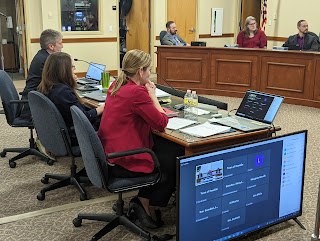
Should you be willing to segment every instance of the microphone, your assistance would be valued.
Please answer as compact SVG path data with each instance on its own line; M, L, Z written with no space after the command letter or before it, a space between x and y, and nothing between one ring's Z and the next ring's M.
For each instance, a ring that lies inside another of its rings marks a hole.
M184 98L184 96L185 92L181 91L181 93L177 92L179 91L177 90L169 84L170 83L161 76L161 75L156 72L151 72L154 74L155 74L161 78L170 88L174 90L176 96L177 95L179 97Z
M74 61L77 61L84 62L90 65L90 62L83 60L75 58L74 57ZM104 72L105 72L105 70L98 67L94 65L91 65L94 67ZM113 78L117 79L117 77L116 77L109 72L109 73Z

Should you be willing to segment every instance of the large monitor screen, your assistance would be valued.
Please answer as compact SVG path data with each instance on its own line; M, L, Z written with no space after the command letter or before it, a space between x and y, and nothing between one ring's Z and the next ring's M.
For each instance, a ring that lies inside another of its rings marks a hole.
M253 231L302 215L302 200L307 134L307 130L294 133L235 146L200 154L178 158L178 204L177 233L179 240L228 240L236 238Z

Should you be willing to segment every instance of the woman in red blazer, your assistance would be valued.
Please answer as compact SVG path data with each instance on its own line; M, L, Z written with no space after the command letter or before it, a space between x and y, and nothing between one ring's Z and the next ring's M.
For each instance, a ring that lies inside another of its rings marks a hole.
M247 16L244 26L244 30L239 33L237 39L237 44L242 48L266 48L267 44L267 39L265 33L261 30L257 29L257 25L256 20L254 17L250 16L248 18Z
M152 149L153 145L152 130L164 131L168 122L168 118L159 103L155 94L156 87L149 79L151 72L152 65L150 55L140 50L132 50L127 52L123 60L121 72L118 79L110 86L105 103L105 113L102 117L98 134L102 143L106 154L139 148L147 148ZM137 197L132 199L129 206L133 210L143 226L150 228L156 228L162 226L163 222L160 217L160 212L155 210L157 206L166 206L174 189L175 183L170 183L162 180L157 184L150 187L140 189ZM118 158L108 160L115 165L112 169L112 174L121 177L131 177L144 175L146 173L152 173L154 169L154 164L149 154L140 154L131 156ZM166 163L159 159L162 172L166 172Z

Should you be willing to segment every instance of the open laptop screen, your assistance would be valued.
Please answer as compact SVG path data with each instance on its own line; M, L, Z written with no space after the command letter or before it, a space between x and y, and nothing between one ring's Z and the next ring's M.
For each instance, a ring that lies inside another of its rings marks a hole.
M245 95L237 111L236 116L244 117L255 120L271 124L274 119L279 109L284 97L258 92L256 91L248 90Z
M95 80L100 81L101 79L101 74L105 69L106 66L101 64L94 63L90 63L86 76L86 78Z

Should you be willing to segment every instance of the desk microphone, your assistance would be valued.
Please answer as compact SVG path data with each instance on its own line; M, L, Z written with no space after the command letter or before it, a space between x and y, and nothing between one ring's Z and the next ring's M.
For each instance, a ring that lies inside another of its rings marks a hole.
M184 95L184 94L178 92L175 88L170 85L168 81L164 79L161 75L156 72L152 72L153 74L157 74L157 76L159 76L170 88L174 90L178 97L182 97L183 99Z
M90 65L91 63L87 61L75 58L74 57L74 61L79 61L84 62ZM94 67L104 72L105 72L105 70L98 67L94 65L91 65ZM116 77L109 72L112 77L116 79L118 78Z

